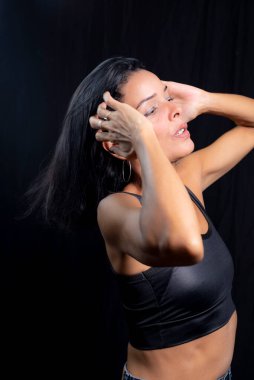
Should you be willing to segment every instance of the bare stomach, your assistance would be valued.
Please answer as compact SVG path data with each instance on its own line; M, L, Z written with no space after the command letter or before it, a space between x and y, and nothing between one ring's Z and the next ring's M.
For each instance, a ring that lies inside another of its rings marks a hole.
M224 374L227 370L231 363L234 351L235 337L237 325L237 313L235 311L226 325L207 335L184 344L163 349L153 350L138 350L129 345L128 350L128 356L127 367L130 373L137 377L146 380L187 380L191 379L200 380L215 380Z

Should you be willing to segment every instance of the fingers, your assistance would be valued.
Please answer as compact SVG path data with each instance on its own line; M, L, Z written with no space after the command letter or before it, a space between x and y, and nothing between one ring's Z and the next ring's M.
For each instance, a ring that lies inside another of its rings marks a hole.
M162 83L167 86L169 91L173 91L176 87L177 90L177 85L181 84L177 82L169 81L161 80Z
M96 132L95 136L96 140L101 142L104 141L109 141L113 142L120 141L118 140L122 137L118 133L110 131L102 130L104 129L100 129Z
M99 105L99 106L97 110L97 113L98 117L105 120L109 120L111 119L110 117L113 112L103 107L103 104Z
M169 88L171 87L169 86L171 86L175 83L177 82L169 81L161 80L161 82Z
M119 145L111 145L113 146L109 148L111 149L109 149L111 153L117 154L119 156L126 157L124 158L130 157L130 156L134 151L133 147L128 147L128 149L124 149Z
M113 115L113 111L117 110L117 109L121 108L122 104L122 103L116 100L112 97L108 91L103 94L104 103L103 101L98 107L97 110L97 116L100 118L105 120L105 121L110 119ZM97 121L91 117L89 120L92 127L93 128L101 128L101 123Z
M105 121L109 121L113 115L113 111L114 109L119 108L119 103L121 106L121 103L112 98L109 92L105 92L103 96L106 100L106 101L101 103L98 107L96 116L91 116L89 119L90 124L92 128L97 129L103 128L102 127L102 122ZM113 109L111 111L108 109L107 108Z
M113 110L117 110L121 108L122 104L122 103L113 98L109 92L110 91L106 91L103 95L103 98L107 106L113 109Z
M109 136L107 132L102 132L104 131L99 130L95 135L96 140L100 142L107 141L109 141Z
M103 128L103 120L98 118L99 117L93 116L92 116L89 118L89 122L92 128L94 129L98 129L98 130L102 128Z
M161 82L166 85L172 85L183 84L181 83L168 80L166 81L167 80L162 80L161 78Z
M101 104L97 107L99 108L100 107L104 109L108 108L107 107L107 106L105 102L101 102L103 103L99 103Z
M118 109L123 104L119 102L112 97L108 91L103 94L103 98L105 101L100 104L97 109L97 113L96 115L89 118L89 122L92 128L95 129L100 130L104 130L102 131L108 130L109 124L108 122L113 119L114 115L114 111ZM108 109L110 107L111 111Z

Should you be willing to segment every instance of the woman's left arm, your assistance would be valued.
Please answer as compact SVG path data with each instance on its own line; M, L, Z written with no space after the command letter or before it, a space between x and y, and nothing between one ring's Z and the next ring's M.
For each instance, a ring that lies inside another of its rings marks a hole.
M230 94L212 93L199 89L195 87L174 82L165 82L169 88L169 93L180 106L186 119L185 121L189 121L204 113L214 114L231 119L236 125L235 127L223 134L211 144L204 148L196 151L191 154L187 158L195 167L200 176L200 181L203 191L225 174L242 160L254 147L254 99L240 95Z
M232 94L206 93L203 99L203 106L202 113L209 113L229 118L237 125L221 136L210 145L198 151L196 156L192 157L199 163L202 188L203 191L215 182L240 162L254 147L254 100L244 96Z
M236 125L239 125L249 127L254 127L254 99L245 96L232 94L228 94L214 93L204 92L203 104L200 110L203 113L207 113L214 114L226 117L234 121Z

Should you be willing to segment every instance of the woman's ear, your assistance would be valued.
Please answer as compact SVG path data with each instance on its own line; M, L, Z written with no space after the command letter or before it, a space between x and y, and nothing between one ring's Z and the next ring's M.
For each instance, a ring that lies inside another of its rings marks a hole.
M108 141L103 141L102 143L102 147L113 156L119 159L123 160L127 159L117 154L112 152L110 149L114 144L112 142Z

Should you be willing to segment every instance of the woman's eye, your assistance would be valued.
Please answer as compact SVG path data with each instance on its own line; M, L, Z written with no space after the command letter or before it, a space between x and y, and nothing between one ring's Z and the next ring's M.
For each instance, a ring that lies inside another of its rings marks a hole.
M174 99L170 96L169 96L165 99L168 101L172 101Z
M152 107L143 115L147 117L148 116L152 114L156 111L157 107Z

